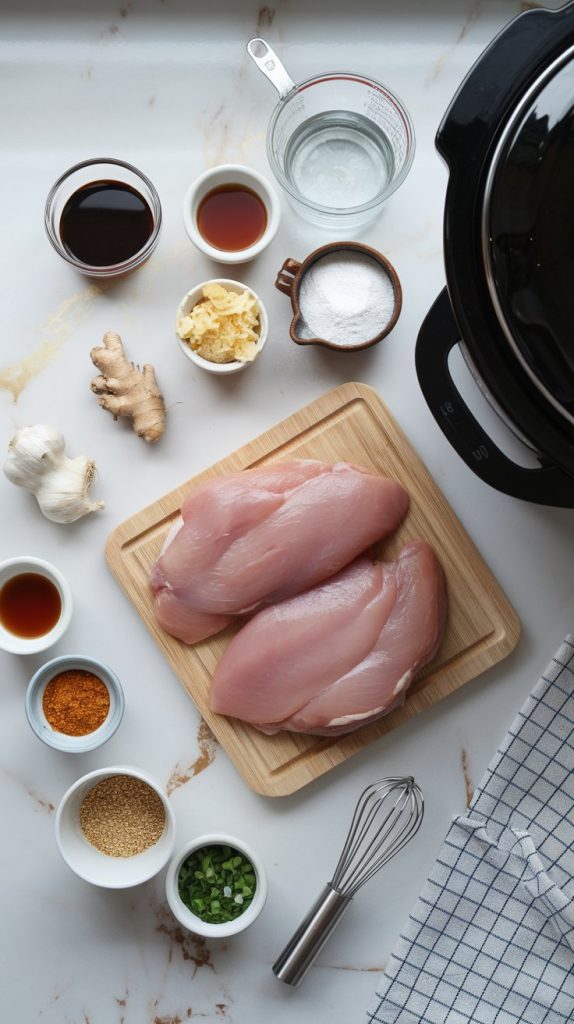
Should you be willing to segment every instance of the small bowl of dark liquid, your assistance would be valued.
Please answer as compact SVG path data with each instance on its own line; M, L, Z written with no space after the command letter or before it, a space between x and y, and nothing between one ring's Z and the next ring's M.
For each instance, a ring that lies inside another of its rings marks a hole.
M247 262L264 250L276 234L280 217L280 204L275 188L258 172L241 165L228 164L213 168L205 172L194 181L186 193L183 210L184 224L191 241L204 253L220 263L235 264Z
M0 563L0 648L14 654L32 654L46 649L59 640L67 628L72 615L72 596L68 583L58 569L44 560L32 557L18 557Z
M161 203L153 184L143 173L128 163L111 158L85 161L74 166L59 178L48 195L45 213L45 225L50 241L60 256L82 273L93 277L108 278L126 274L147 260L157 245L161 223Z

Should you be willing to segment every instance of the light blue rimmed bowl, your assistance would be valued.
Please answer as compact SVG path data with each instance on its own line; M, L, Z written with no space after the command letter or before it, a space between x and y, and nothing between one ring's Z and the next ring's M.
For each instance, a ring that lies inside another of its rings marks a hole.
M83 753L99 747L112 737L122 720L125 704L123 691L120 681L113 671L97 659L81 656L67 655L54 658L39 668L31 679L26 692L26 713L31 728L44 743L58 750L71 753ZM55 730L48 722L43 710L43 697L46 686L59 673L72 670L81 670L90 672L99 677L106 686L110 696L110 707L106 718L99 728L83 736L71 736Z

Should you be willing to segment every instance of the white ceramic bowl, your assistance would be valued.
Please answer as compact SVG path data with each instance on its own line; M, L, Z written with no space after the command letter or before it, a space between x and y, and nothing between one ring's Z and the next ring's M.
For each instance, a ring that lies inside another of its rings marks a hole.
M81 656L68 655L53 659L42 666L31 679L26 694L26 713L30 726L39 738L49 746L62 751L74 753L82 753L100 746L113 736L121 721L124 710L124 696L121 684L117 676L99 660ZM110 698L110 707L106 718L99 728L88 734L79 736L68 735L53 729L46 718L43 708L43 696L47 685L59 673L71 670L80 670L90 672L99 677L107 687Z
M112 889L126 888L140 884L155 876L165 865L172 854L175 840L175 822L170 803L164 791L146 772L130 766L120 765L94 771L77 780L63 796L57 809L55 825L56 840L63 858L71 869L79 876L94 885ZM89 843L82 831L80 823L80 807L88 791L103 779L115 775L129 775L144 781L159 795L165 809L166 821L164 832L158 842L141 853L130 857L115 857L104 854Z
M35 573L49 579L58 589L61 601L61 610L60 617L54 627L48 632L37 637L27 638L20 637L9 631L0 622L0 648L15 654L31 654L41 652L54 644L62 637L68 626L71 618L73 605L70 587L61 572L47 561L29 556L23 556L10 559L0 563L0 588L15 576L27 573Z
M266 876L262 863L251 847L242 840L224 833L213 833L203 835L186 844L173 858L169 866L166 877L166 897L171 910L175 917L185 928L198 935L214 938L225 938L243 931L253 923L261 912L265 904L267 895L267 883ZM181 866L188 856L199 848L211 845L228 845L243 853L253 866L256 879L256 888L253 900L247 910L234 920L220 924L205 923L191 911L181 900L178 890L178 879Z
M269 245L277 231L280 219L280 202L275 188L259 173L245 166L237 164L225 164L205 171L191 185L185 195L183 207L184 226L189 237L199 250L220 263L233 264L248 262L257 256ZM252 245L242 250L231 252L219 249L209 244L202 236L197 225L197 214L199 205L207 193L221 185L237 184L245 186L255 192L264 203L267 214L267 226L261 238Z
M267 341L268 335L268 319L266 310L259 296L250 288L240 282L230 279L210 279L199 284L185 295L178 308L176 316L176 327L179 319L189 313L192 309L202 298L202 290L208 284L219 284L229 290L240 293L246 291L254 297L258 305L260 328L257 360ZM176 335L180 349L184 355L198 366L216 375L227 375L239 372L251 366L253 362L246 362L234 361L226 363L216 363L204 358L192 349L189 343L180 338L176 330Z

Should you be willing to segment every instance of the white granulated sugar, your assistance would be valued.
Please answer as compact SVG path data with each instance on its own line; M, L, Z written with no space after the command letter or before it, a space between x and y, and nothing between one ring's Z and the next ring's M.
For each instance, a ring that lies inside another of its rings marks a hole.
M382 331L391 319L395 305L395 295L392 281L381 264L370 256L350 250L341 250L321 257L314 262L303 276L299 291L299 304L302 318L297 331L302 338L319 338L341 346L359 346L370 340Z

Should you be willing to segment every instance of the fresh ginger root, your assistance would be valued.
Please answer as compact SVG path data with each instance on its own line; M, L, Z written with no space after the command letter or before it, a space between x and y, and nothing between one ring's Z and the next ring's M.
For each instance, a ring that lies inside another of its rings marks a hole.
M153 366L145 364L142 371L127 359L120 336L112 331L107 331L103 338L103 345L92 349L90 354L92 361L100 373L91 383L91 390L98 395L100 405L112 413L114 420L124 416L131 418L134 431L148 443L155 443L165 431L165 405L157 384Z

